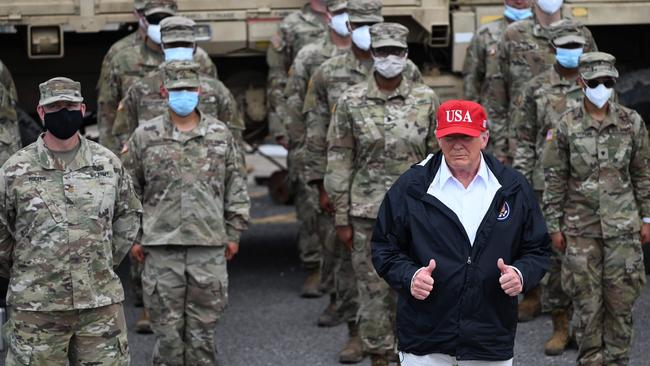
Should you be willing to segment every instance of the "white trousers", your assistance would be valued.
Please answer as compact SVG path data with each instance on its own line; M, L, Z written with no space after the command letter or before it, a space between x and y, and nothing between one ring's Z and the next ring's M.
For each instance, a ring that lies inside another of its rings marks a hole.
M505 361L478 361L474 360L466 361L459 361L454 357L444 354L437 353L423 356L419 356L412 354L401 352L400 353L401 366L513 366L513 358Z

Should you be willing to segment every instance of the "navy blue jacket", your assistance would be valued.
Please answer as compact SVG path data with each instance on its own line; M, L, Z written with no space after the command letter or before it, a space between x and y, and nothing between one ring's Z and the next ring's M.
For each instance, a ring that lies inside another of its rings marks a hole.
M479 227L473 247L457 216L447 206L426 192L440 166L442 154L438 152L424 165L415 165L402 175L387 193L381 206L372 238L372 257L375 270L398 292L397 323L398 346L400 351L421 355L442 353L454 356L461 360L506 360L512 358L517 322L517 297L506 296L499 283L500 272L497 266L498 257L518 268L524 278L524 293L537 285L549 266L550 242L545 222L533 191L522 174L503 165L491 155L484 153L486 163L501 185ZM415 299L410 293L411 279L417 270L428 265L430 259L435 259L436 267L432 275L435 281L431 294L423 301Z

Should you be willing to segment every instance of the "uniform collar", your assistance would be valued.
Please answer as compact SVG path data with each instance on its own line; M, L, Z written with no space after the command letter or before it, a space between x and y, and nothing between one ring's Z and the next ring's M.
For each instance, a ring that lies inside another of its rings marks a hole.
M602 122L592 118L590 114L586 110L584 104L586 101L586 96L585 99L580 105L580 111L585 118L589 121L589 126L599 131L603 130L609 126L622 127L617 117L618 111L618 106L610 100L607 114L605 118Z
M395 98L400 97L403 99L407 98L411 92L412 86L411 82L403 75L402 80L399 86L392 93L388 95L380 90L374 77L371 73L368 77L368 85L367 98L372 99L379 99L385 101Z
M366 76L370 74L370 70L372 70L372 61L364 63L357 59L352 49L348 49L346 56L346 65L350 65L352 70L358 73Z
M482 152L481 154L480 165L477 173L468 187L472 186L476 183L481 182L487 187L492 178L496 184L499 184L495 177L491 173L485 161ZM447 184L449 180L457 180L453 175L450 170L443 155L441 161L439 171L439 179L437 183L439 190L443 190L445 184Z
M552 67L552 70L550 74L549 80L551 85L556 86L556 85L573 86L579 87L579 86L576 81L578 76L577 74L576 77L572 79L568 79L559 74L555 67L555 63Z
M161 52L157 52L149 48L146 44L146 39L141 42L140 51L140 63L143 65L149 66L153 68L158 68L164 61L164 54Z
M93 157L89 147L88 142L84 137L79 134L80 143L79 150L70 164L66 165L54 157L54 156L45 144L43 139L44 133L39 136L36 143L38 160L42 168L49 170L62 170L73 171L81 169L85 167L93 165Z
M200 116L200 120L198 126L192 130L187 132L182 132L175 128L171 121L170 114L169 112L164 114L164 131L163 138L181 142L185 142L197 137L204 137L207 133L208 126L208 122L206 118L206 115L197 108L197 112L198 112Z

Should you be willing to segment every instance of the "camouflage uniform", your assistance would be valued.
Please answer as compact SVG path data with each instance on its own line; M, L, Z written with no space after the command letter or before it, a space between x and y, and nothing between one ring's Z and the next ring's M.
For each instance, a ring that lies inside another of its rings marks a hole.
M122 153L123 162L134 178L134 185L143 202L144 212L140 243L144 246L146 255L143 281L145 306L149 310L156 341L153 358L154 365L213 365L217 362L214 347L214 332L216 324L226 306L228 281L224 254L226 242L239 242L240 233L246 228L250 203L241 167L243 163L232 134L225 124L202 112L198 112L199 123L192 131L180 132L174 125L168 112L140 125L132 135ZM167 89L200 87L197 69L166 67L163 76L164 85Z
M11 95L10 91L2 85L0 85L0 164L2 164L13 154L20 149L20 135L17 115Z
M10 72L6 66L0 60L0 85L4 86L9 92L11 99L14 103L17 101L17 92L15 84Z
M513 132L510 124L511 112L521 107L522 101L514 97L520 94L524 85L535 76L547 70L555 61L555 54L550 42L553 38L555 33L569 29L574 29L586 39L586 51L596 51L596 44L589 30L582 24L572 19L566 18L552 24L548 28L544 28L534 19L530 19L514 22L506 28L499 42L497 51L498 63L496 73L492 75L488 74L488 88L487 93L491 97L485 101L488 115L492 124L490 128L491 138L494 142L494 155L500 158L511 158L513 154L508 139L512 140Z
M78 135L80 140L77 153L68 165L47 148L42 135L35 143L15 153L0 169L0 275L11 278L7 300L11 310L11 318L5 330L9 343L6 365L28 364L43 365L64 364L69 354L73 365L129 365L126 330L121 303L124 299L123 287L114 270L128 252L138 232L142 208L133 189L131 179L116 156L103 147ZM80 84L66 78L56 78L40 85L41 97L40 106L63 100L81 103Z
M579 347L578 365L627 365L633 329L632 320L632 307L645 281L643 257L639 235L641 218L647 221L650 216L650 148L645 124L637 113L610 100L606 119L597 122L586 111L583 102L563 114L556 127L548 132L543 161L545 176L544 211L550 233L562 232L566 239L566 250L562 270L563 288L573 300L576 335ZM599 77L618 77L613 56L603 53L587 53L580 57L580 73L586 81Z
M464 99L482 103L486 98L487 87L486 76L495 74L498 66L497 59L497 49L498 43L503 32L510 22L505 16L503 18L483 25L477 29L466 51L465 59L463 67L463 89Z
M323 15L316 12L312 9L310 4L305 4L302 9L286 16L278 26L278 30L271 40L271 44L267 51L267 63L269 67L267 82L267 99L269 114L269 126L272 135L283 136L287 133L282 122L284 114L282 110L284 102L284 97L283 93L286 87L289 69L299 51L308 44L327 38L327 26Z
M422 159L437 148L435 136L435 115L439 102L435 93L425 85L403 78L398 88L391 93L385 93L380 90L373 76L366 81L347 89L338 100L328 134L327 172L325 176L325 187L335 207L335 226L352 225L354 236L351 256L359 293L359 316L361 336L367 351L374 355L383 355L394 349L394 330L395 296L386 283L377 275L371 262L370 243L372 229L383 196L396 179L412 164ZM400 43L405 49L408 29L395 23L380 23L372 26L370 30L373 48Z
M111 60L108 70L105 87L99 88L98 101L99 106L97 118L100 142L114 152L119 152L121 147L112 134L112 130L120 100L125 96L128 89L136 80L155 70L164 60L164 56L161 50L152 50L146 43L147 37L142 42L123 49L116 53ZM146 15L161 13L174 14L176 10L176 0L147 0L144 11ZM194 56L194 60L201 65L201 72L217 78L216 68L207 53L198 47ZM163 32L161 23L161 33Z
M581 88L577 81L579 75L576 68L576 75L566 78L557 72L557 64L536 76L523 87L521 94L516 98L522 102L520 106L511 113L511 122L517 141L514 157L513 166L523 174L531 184L537 195L541 199L544 188L544 174L541 159L548 130L553 129L563 113L572 107L582 103L583 93ZM562 289L561 276L561 254L554 249L551 258L551 266L541 284L542 307L544 312L550 312L569 309L571 302ZM561 46L571 43L585 44L584 38L569 31L553 39L553 43L557 46Z

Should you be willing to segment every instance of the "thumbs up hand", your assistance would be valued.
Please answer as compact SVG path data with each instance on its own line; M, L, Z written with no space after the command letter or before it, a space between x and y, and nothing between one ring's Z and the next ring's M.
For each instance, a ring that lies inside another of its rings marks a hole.
M432 273L436 267L436 263L434 259L431 259L427 267L421 267L416 273L411 282L411 293L413 297L419 300L423 300L428 297L433 288L434 280L432 276Z
M516 296L522 292L523 288L522 282L516 270L512 267L505 264L502 258L499 258L497 262L497 266L501 274L499 280L501 287L507 295L512 296Z

